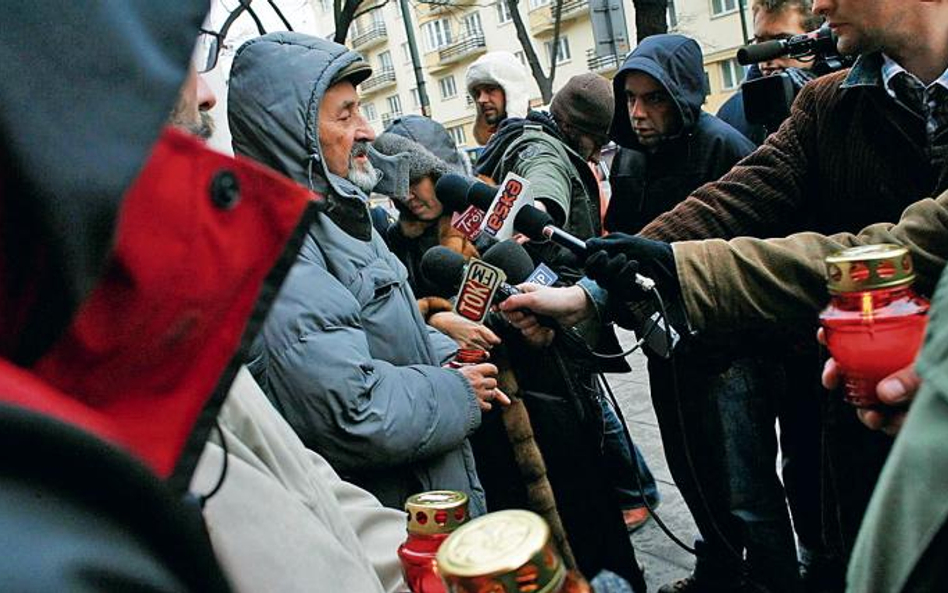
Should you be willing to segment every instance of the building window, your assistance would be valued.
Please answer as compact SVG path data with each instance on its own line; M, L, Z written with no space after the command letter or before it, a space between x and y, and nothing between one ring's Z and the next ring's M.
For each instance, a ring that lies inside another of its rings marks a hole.
M720 63L722 79L722 86L723 90L732 90L737 88L741 83L743 76L743 71L741 67L735 59L728 59Z
M511 21L512 19L506 0L498 0L495 4L495 8L499 24L503 24Z
M529 5L531 10L543 6L549 5L551 0L529 0Z
M676 11L675 0L667 0L667 21L669 29L672 29L678 26L677 9Z
M398 0L394 0L394 2L393 3L395 7L396 17L400 19L402 16L401 2ZM323 0L326 1L328 0Z
M398 95L393 95L386 98L388 108L388 112L393 115L401 115L402 109L400 98Z
M527 62L525 57L525 53L522 51L515 51L514 55L522 65L526 66Z
M449 99L457 96L457 90L454 76L453 75L438 79L442 99Z
M331 11L331 6L328 0L317 0L317 4L321 12L324 13Z
M379 63L381 72L393 71L394 68L390 51L385 51L378 54Z
M411 64L412 61L410 48L408 42L402 42L401 45L401 50L403 57L403 62L406 64Z
M447 130L451 137L454 141L457 146L462 146L467 143L466 134L463 126L460 125L447 128Z
M722 15L737 10L738 0L712 0L712 16Z
M368 121L372 122L378 119L378 115L374 103L362 103L361 108L363 115Z
M561 36L558 41L556 55L556 63L561 64L569 61L571 57L569 45L567 37ZM545 46L548 58L552 60L553 50L553 42L545 42Z
M480 14L475 11L464 16L462 20L462 25L465 37L471 37L481 35L483 31Z
M413 108L419 108L421 104L420 94L417 88L412 88L410 91L412 99L412 104Z
M428 51L434 51L452 43L452 38L450 24L449 20L445 18L429 22L424 25L426 49Z

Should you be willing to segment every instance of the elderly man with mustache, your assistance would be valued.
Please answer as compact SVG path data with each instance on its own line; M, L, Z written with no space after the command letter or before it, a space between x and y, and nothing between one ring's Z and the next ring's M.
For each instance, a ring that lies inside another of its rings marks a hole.
M325 456L341 475L373 493L384 505L400 508L411 493L441 488L468 493L472 515L485 512L484 499L467 438L481 422L481 411L507 399L497 388L494 364L479 364L456 370L441 367L458 349L454 342L423 323L404 268L371 225L366 195L381 179L366 150L375 135L360 112L356 86L370 75L372 69L359 55L333 42L294 33L274 33L249 41L238 50L231 73L228 107L235 154L248 156L325 195L328 206L313 219L294 264L252 350L248 366L267 395L308 447Z

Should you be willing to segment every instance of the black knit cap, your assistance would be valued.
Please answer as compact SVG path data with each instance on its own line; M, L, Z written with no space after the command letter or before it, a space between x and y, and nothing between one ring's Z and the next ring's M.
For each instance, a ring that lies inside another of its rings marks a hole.
M572 77L563 88L558 91L551 102L550 111L558 123L565 123L582 132L597 136L606 136L612 121L615 106L612 85L606 78L594 73L586 73Z

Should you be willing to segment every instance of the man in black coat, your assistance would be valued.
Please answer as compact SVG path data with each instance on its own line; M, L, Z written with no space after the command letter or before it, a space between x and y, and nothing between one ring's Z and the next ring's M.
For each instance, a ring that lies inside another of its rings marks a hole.
M610 136L620 147L612 163L610 184L612 198L604 221L607 231L634 234L657 216L671 209L698 187L723 175L738 161L754 149L753 144L731 126L700 110L707 94L702 52L696 41L680 35L657 35L645 39L627 59L613 80L616 107Z

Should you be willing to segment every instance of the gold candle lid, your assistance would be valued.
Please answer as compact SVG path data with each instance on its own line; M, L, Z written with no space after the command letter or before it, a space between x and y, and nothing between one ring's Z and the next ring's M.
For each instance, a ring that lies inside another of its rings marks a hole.
M550 540L550 529L540 515L524 510L505 510L484 515L459 528L444 541L437 554L437 568L450 593L519 593L523 591L538 593L552 593L558 591L565 579L566 569Z
M468 496L463 492L443 490L425 492L413 495L406 501L405 509L408 514L408 532L415 534L438 534L451 533L468 519Z
M914 281L915 276L911 256L906 247L892 244L879 244L848 248L826 257L828 290L832 293L854 292L909 285Z

